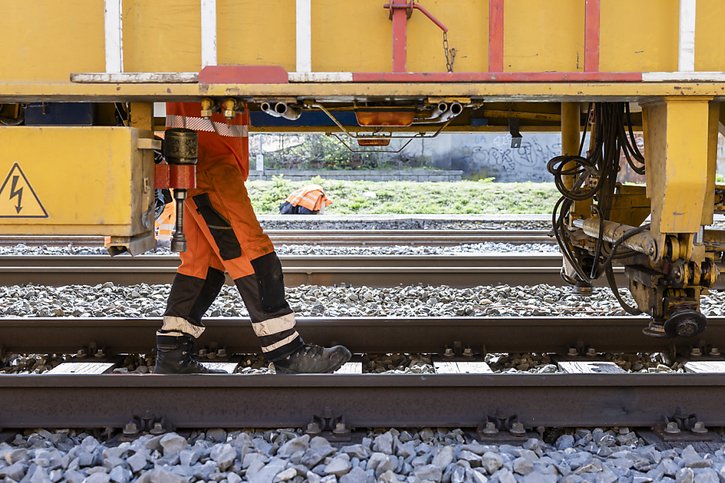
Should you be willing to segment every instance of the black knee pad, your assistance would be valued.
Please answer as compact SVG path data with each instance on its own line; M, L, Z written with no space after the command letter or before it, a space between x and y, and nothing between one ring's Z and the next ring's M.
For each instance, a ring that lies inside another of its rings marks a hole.
M289 307L286 301L282 268L279 258L274 251L268 254L251 261L257 280L262 308L267 312L276 312L285 309Z

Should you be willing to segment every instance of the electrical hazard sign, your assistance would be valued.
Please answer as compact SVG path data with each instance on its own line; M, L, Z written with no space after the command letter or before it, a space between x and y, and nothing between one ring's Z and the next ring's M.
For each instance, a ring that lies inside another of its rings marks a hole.
M16 162L0 186L0 218L48 218L48 215L40 200L34 190L28 179L20 167Z

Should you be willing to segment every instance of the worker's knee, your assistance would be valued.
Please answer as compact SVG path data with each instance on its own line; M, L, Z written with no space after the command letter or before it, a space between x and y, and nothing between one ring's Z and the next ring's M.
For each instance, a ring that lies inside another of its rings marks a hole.
M283 274L281 264L277 255L274 251L258 258L251 260L251 264L254 269L259 289L262 306L266 312L274 312L288 306L285 297Z

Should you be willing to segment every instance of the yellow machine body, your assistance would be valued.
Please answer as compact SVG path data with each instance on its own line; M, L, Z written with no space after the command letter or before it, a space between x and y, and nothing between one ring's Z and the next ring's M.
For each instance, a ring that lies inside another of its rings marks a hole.
M104 0L3 0L0 21L3 43L0 59L0 80L67 81L69 72L100 72L104 70ZM561 71L584 71L584 0L504 0L504 72ZM313 72L335 72L339 71L390 72L392 26L382 0L311 0L311 67ZM124 69L129 72L164 72L199 71L201 67L201 20L199 0L123 0ZM628 71L677 71L679 0L605 0L601 2L601 36L600 70L605 72ZM296 34L296 2L292 0L217 0L218 64L280 65L290 72L295 70ZM450 46L458 50L454 67L457 72L489 71L489 0L425 0L421 3L448 27ZM725 5L721 0L697 0L695 70L700 71L725 71L725 31L722 27ZM414 72L439 72L445 70L441 31L417 11L408 20L408 70Z
M210 116L210 106L247 106L257 112L265 105L290 104L295 112L325 113L334 123L264 124L249 129L317 130L370 142L372 126L342 125L329 112L360 109L415 112L421 122L374 133L391 136L409 129L422 137L429 132L502 130L511 132L561 129L563 155L576 155L587 103L618 103L632 107L635 126L644 133L647 189L618 189L609 220L600 220L590 200L576 203L567 215L566 229L576 234L577 249L590 252L598 237L613 245L650 213L651 227L643 227L624 245L638 254L626 262L630 288L640 309L665 324L664 333L690 336L700 330L699 295L715 285L725 234L701 229L725 203L725 190L715 187L715 165L718 130L725 133L725 28L724 0L218 0L4 0L0 20L0 122L24 103L46 102L122 103L130 114L123 127L99 127L117 122L113 114L91 127L0 127L0 234L110 234L122 248L152 232L153 163L151 133L161 120L153 117L153 102L203 101L199 116ZM459 118L425 123L443 102L460 107ZM30 191L42 206L18 204L20 187L27 202Z
M140 138L138 129L118 127L0 127L0 134L0 204L0 235L99 235L131 237L153 230L153 153L146 148L151 146L150 139Z

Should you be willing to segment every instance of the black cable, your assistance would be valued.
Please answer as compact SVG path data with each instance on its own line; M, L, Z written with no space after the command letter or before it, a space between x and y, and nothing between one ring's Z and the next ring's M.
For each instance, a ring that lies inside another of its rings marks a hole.
M604 260L603 264L612 266L612 262L616 257L616 251L621 245L625 241L635 235L643 232L649 229L651 225L650 223L631 229L626 232L619 238L616 241L612 246L609 256Z
M645 160L637 145L635 135L634 135L629 104L625 102L626 122L628 129L629 140L624 134L622 137L625 141L623 145L625 156L629 165L636 174L645 175ZM638 163L636 165L634 161Z
M604 273L620 305L629 313L640 312L629 306L620 296L613 277L612 260L632 255L633 251L618 252L618 248L630 237L647 229L648 225L631 230L610 246L603 238L604 224L600 224L599 233L594 250L592 267L589 273L584 270L576 253L577 249L571 241L567 220L574 202L594 198L596 211L600 219L607 220L611 212L622 153L633 171L641 175L645 168L644 158L637 145L632 126L630 109L628 103L597 103L588 105L587 118L581 138L578 156L566 155L556 156L547 163L547 170L553 175L555 184L562 196L557 202L552 213L553 232L565 259L582 281L590 282ZM586 157L582 156L588 126L591 116L594 123L592 148ZM562 272L562 277L569 283L577 282ZM567 187L565 181L574 177L571 187Z
M616 252L623 242L637 234L644 232L650 228L650 224L646 224L630 230L623 234L612 246L610 254L605 260L603 264L605 268L605 273L610 289L622 308L628 313L632 315L639 315L643 313L642 311L635 307L630 306L621 296L614 275L612 262L616 257Z

